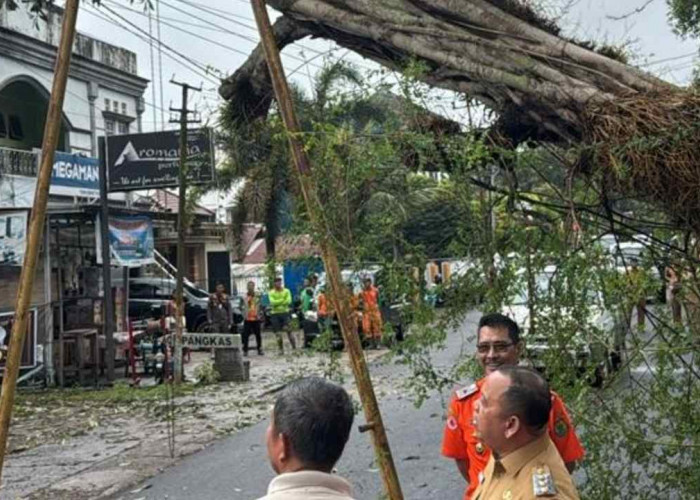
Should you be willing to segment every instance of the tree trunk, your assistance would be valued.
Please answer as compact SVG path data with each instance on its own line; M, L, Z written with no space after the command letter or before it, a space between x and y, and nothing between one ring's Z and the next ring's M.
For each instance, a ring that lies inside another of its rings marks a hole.
M268 4L284 14L274 26L280 47L306 36L324 37L392 69L402 69L411 58L422 62L429 70L419 78L431 85L467 94L508 118L506 131L513 139L539 138L579 140L581 136L580 110L594 103L601 104L617 97L674 88L657 78L556 35L557 29L514 0L268 0ZM270 84L261 50L257 48L243 67L222 84L220 92L225 99L243 103L243 111L247 117L265 115L270 103Z
M528 140L555 142L564 145L583 143L579 165L584 172L602 172L605 187L662 206L680 226L700 231L700 192L697 188L700 170L696 155L700 132L694 121L700 110L700 98L653 76L586 47L584 43L562 38L555 24L536 15L523 0L268 0L268 4L283 13L274 28L281 47L307 36L327 38L391 69L401 70L414 59L427 69L419 78L427 84L455 91L480 101L499 115L490 137L512 145ZM247 119L267 116L272 93L262 52L257 47L246 63L220 86L220 94L231 102L234 116Z

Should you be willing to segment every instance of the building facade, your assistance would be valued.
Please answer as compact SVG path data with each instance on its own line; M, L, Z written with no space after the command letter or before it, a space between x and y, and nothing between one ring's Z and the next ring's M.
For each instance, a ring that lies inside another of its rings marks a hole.
M103 135L133 133L141 131L141 116L144 110L144 94L149 81L137 75L137 59L135 53L85 35L78 33L75 40L64 106L62 129L58 150L71 153L80 153L93 157L97 157L97 137ZM35 18L26 7L12 11L0 8L0 147L25 150L41 147L45 119L51 88L57 47L60 38L63 9L51 5L45 19Z

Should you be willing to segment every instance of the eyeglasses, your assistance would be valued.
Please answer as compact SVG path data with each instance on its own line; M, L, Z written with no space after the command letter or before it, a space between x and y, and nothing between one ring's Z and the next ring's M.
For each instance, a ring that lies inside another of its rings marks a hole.
M515 344L511 342L496 342L494 343L480 343L476 346L478 353L483 354L487 354L493 347L494 353L503 353L507 351L511 347Z

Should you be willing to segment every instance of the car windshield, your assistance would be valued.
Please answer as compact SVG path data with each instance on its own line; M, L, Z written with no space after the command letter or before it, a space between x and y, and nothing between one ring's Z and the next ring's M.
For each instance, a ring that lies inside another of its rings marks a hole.
M535 278L535 283L536 289L538 294L543 294L547 292L549 288L549 284L551 279L553 275L552 273L540 273ZM528 293L527 284L525 283L522 288L518 292L513 303L515 305L527 305L528 301Z
M186 283L183 283L183 285L188 292L195 297L205 299L209 297L209 294L205 291L196 287L190 285Z
M535 279L535 284L538 296L546 295L549 291L550 283L555 273L546 272L548 273L544 273L538 274ZM528 292L526 283L524 283L522 288L517 293L513 302L513 305L528 305ZM591 302L595 302L599 299L598 292L592 289L588 289L586 292L587 299Z

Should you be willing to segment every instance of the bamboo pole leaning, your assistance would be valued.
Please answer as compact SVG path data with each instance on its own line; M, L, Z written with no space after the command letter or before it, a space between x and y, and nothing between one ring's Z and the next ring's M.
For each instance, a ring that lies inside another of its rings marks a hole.
M303 196L313 227L318 235L320 248L326 271L327 280L331 289L331 299L337 313L345 343L348 349L350 361L367 422L361 429L371 431L377 461L387 495L390 500L403 500L403 495L383 422L360 341L352 324L348 296L342 282L340 269L335 248L322 216L323 206L319 198L312 176L311 166L303 146L298 137L301 130L297 118L275 38L266 9L265 0L251 0L275 94L287 133Z
M44 229L50 183L55 151L59 140L63 107L79 6L79 0L66 0L60 42L57 54L52 89L43 136L41 162L38 173L33 207L30 218L26 249L15 306L15 313L0 397L0 481L6 452L11 418L24 340L26 334L29 308L36 271L36 267Z

